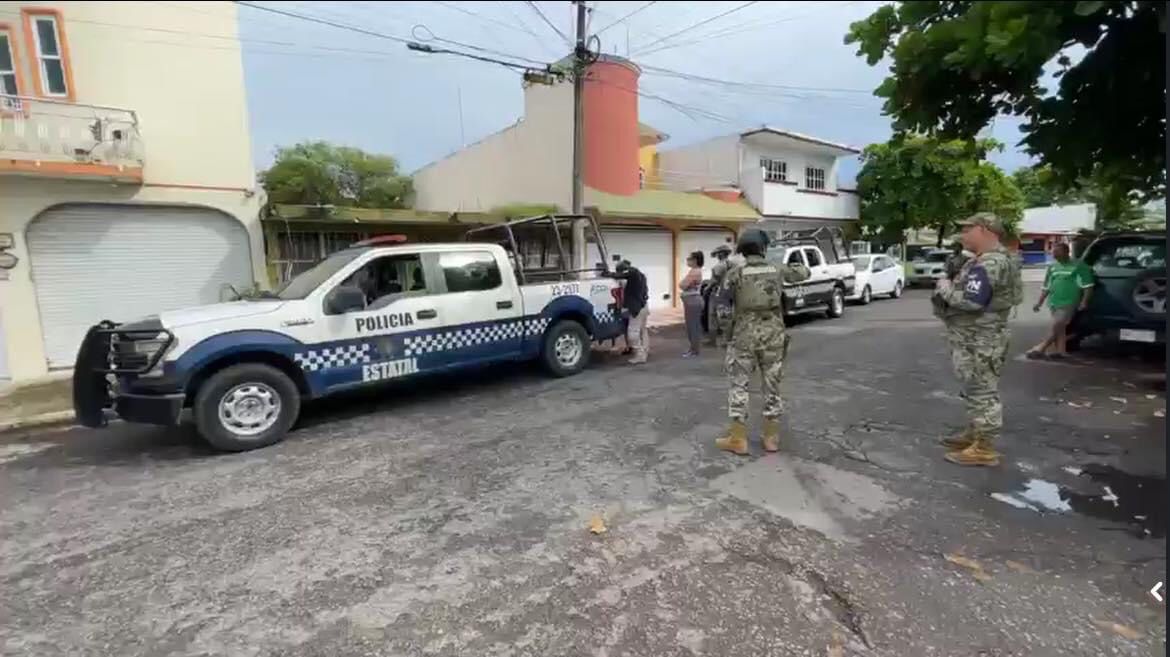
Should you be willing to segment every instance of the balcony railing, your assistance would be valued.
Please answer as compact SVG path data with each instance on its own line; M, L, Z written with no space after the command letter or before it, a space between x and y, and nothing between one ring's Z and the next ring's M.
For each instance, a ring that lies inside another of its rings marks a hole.
M30 97L0 95L0 174L42 175L56 177L99 178L141 182L144 162L143 145L135 112L125 109Z

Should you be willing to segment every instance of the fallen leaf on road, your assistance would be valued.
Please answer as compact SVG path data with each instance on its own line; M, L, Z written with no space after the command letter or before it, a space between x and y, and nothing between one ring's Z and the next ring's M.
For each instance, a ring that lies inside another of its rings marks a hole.
M985 570L980 563L972 559L956 554L944 554L944 558L948 561L956 565L969 569L972 573L973 577L981 582L989 581L992 577Z
M1136 640L1142 637L1141 633L1125 625L1111 621L1098 620L1094 619L1094 623L1103 629L1107 629L1125 638L1132 640Z
M1054 401L1050 398L1042 396L1041 396L1037 398L1039 399L1038 400L1042 402L1047 402Z
M1156 398L1156 395L1152 394L1148 394L1144 397L1148 400L1152 400Z
M1128 388L1135 389L1137 388L1137 385L1130 382L1123 382L1122 384L1123 386Z
M1072 402L1066 402L1068 406L1076 408L1087 408L1091 407L1091 402L1086 402L1082 403Z
M594 514L591 518L589 524L589 531L594 534L602 534L608 531L601 514Z
M1038 572L1036 570L1025 564L1007 559L1006 565L1017 572L1030 574Z
M1110 399L1119 403L1123 404L1127 404L1128 402L1126 398L1116 397L1110 397Z
M1163 409L1159 409L1154 412L1154 417L1163 418L1165 417L1165 410Z

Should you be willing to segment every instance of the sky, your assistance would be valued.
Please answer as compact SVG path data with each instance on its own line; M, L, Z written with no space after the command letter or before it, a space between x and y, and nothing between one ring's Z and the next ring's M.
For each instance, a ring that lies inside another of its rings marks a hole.
M501 66L457 57L408 51L403 38L466 50L470 46L537 62L552 62L566 55L571 48L560 34L572 35L572 4L567 1L446 2L259 2L255 4L368 30L382 36L368 35L238 5L255 165L260 169L269 165L278 146L319 139L395 156L408 173L516 122L523 111L519 72ZM645 69L639 82L640 98L640 119L671 136L663 150L765 124L859 147L889 138L890 125L872 91L886 75L886 63L870 67L843 40L850 23L871 14L882 2L720 2L591 0L590 33L598 32L602 52L627 56L645 66L733 82L772 85L768 88L720 86ZM1029 162L1015 146L1021 137L1016 119L1000 118L989 133L1008 146L992 159L1008 172ZM858 167L855 160L842 164L840 185L849 186Z

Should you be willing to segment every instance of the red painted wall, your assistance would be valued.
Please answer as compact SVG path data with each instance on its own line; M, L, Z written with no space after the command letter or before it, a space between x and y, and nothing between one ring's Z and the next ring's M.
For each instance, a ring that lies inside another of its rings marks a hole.
M626 61L604 58L589 66L583 90L584 130L584 162L583 177L586 185L605 192L622 195L635 195L639 190L638 73L634 65Z

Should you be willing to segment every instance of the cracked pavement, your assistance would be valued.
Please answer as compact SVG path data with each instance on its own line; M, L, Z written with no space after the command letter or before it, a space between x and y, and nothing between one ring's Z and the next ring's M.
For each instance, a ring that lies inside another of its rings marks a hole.
M678 327L654 334L650 364L633 368L604 353L580 376L555 381L530 368L497 368L479 375L394 387L310 406L299 428L282 444L245 454L216 454L199 445L191 430L119 425L102 432L77 429L8 436L0 444L0 651L6 655L632 655L1145 656L1165 650L1164 609L1145 592L1165 575L1165 498L1163 393L1145 389L1140 363L1094 356L1087 366L1010 361L1004 379L1007 426L999 469L961 469L944 462L937 438L962 426L962 413L939 325L931 318L925 292L849 309L842 320L797 321L785 377L786 415L781 454L762 455L755 418L753 456L737 459L710 446L725 421L721 356L709 350L699 359L681 360L684 342ZM1070 510L1004 503L991 494L1017 495L1031 479L1054 483ZM1013 357L1040 336L1040 318L1023 309L1015 323ZM1109 516L1153 496L1162 515L1141 520ZM601 514L609 530L597 536L587 531L592 515ZM943 555L966 556L978 569L949 562Z

